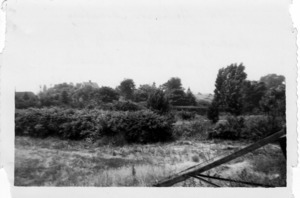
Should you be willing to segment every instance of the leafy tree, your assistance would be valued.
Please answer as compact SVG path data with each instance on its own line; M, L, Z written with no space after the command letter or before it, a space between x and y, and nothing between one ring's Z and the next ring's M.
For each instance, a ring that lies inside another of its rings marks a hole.
M279 85L278 87L269 89L266 93L262 98L260 102L260 106L263 112L264 112L274 117L279 116L285 116L286 108L286 100L285 85Z
M25 100L26 101L30 99L28 95L29 94L25 92L23 96L23 100Z
M262 98L265 94L267 90L265 83L261 82L253 81L245 81L243 89L243 112L246 113L253 113L254 111L258 111L259 109L260 104L259 103Z
M15 92L15 107L18 109L23 109L32 107L36 107L40 104L39 103L37 96L34 93L30 92Z
M213 101L210 105L208 109L207 114L208 119L212 121L214 123L218 122L219 118L219 110L217 102L214 99Z
M95 94L98 89L98 88L93 86L89 84L81 84L74 92L72 95L73 103L74 106L79 107L86 107L90 105L95 106L98 102L97 97L96 99Z
M69 96L66 90L64 90L61 94L61 102L66 105L69 104L70 100Z
M167 81L167 82L162 85L163 89L167 92L169 92L173 90L183 90L182 86L181 79L177 77L172 77L172 78Z
M159 112L157 113L163 114L168 112L170 108L168 107L170 106L168 98L167 98L162 90L159 89L152 93L147 101L147 107L151 109L152 110Z
M134 92L134 101L139 102L143 101L147 101L150 95L156 91L157 89L156 85L155 84L154 82L153 85L146 84L142 85L140 85L140 87L136 90Z
M196 98L192 92L191 91L189 87L186 94L186 98L189 104L190 105L196 106L195 105L197 104L196 99Z
M215 104L222 110L230 113L234 115L240 115L242 112L242 97L243 85L247 76L248 75L244 72L245 68L241 63L240 65L234 64L230 64L232 65L226 67L219 70L215 85L215 89L214 94L215 92L214 100Z
M185 93L184 90L180 89L173 89L175 90L171 90L167 96L169 100L171 105L178 106L187 106L189 105L189 101L188 101Z
M267 88L267 89L274 88L279 87L277 86L283 85L285 81L285 77L281 75L273 74L268 74L268 75L261 77L260 82L264 82Z
M133 99L133 94L135 89L135 85L133 80L131 79L126 79L124 80L120 83L120 84L117 89L119 90L121 95L126 99L129 100L129 99Z
M105 103L112 102L115 100L118 100L119 96L119 95L116 90L112 89L113 88L103 86L103 87L100 88L96 90L94 95L95 95L94 97L101 101Z
M187 96L185 92L184 93L184 89L182 86L181 79L177 77L172 77L172 78L162 85L162 89L164 90L166 95L169 100L171 105L178 106L186 106L191 105L192 99L191 91L189 94L189 99Z

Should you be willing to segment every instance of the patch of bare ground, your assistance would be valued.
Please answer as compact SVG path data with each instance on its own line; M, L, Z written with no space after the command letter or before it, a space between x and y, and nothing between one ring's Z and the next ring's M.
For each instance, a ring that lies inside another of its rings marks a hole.
M15 142L15 185L18 186L150 186L157 181L197 164L210 162L216 157L224 156L244 147L247 143L232 142L226 141L222 142L204 141L199 142L187 141L179 141L171 143L142 145L110 146L101 146L82 141L81 142L75 141L59 140L54 138L40 139L25 137L16 137ZM221 166L206 173L207 174L246 180L253 180L279 186L284 186L286 182L281 182L285 177L285 161L278 146L274 145L270 145L265 148ZM194 179L190 179L175 186L209 186L209 185ZM235 184L223 182L216 182L223 186L240 186Z

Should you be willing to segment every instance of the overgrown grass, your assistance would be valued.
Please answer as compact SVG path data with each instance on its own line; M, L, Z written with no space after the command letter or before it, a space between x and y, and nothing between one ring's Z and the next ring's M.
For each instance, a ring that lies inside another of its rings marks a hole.
M18 186L149 186L162 179L199 163L205 163L217 156L224 156L246 145L245 144L227 141L220 142L208 141L197 142L193 141L179 141L171 143L161 143L141 145L135 144L122 146L100 146L99 144L82 141L61 140L53 138L39 139L27 137L16 137L15 164L15 185ZM278 146L272 145L254 153L235 160L228 164L224 164L216 169L207 172L206 174L218 174L222 176L227 176L270 183L277 186L285 186L284 181L280 182L285 176L286 170L283 168L285 161ZM189 179L174 186L209 186L209 185L194 179ZM234 186L234 184L223 183L222 186ZM273 168L268 167L269 163ZM243 173L243 168L247 174Z

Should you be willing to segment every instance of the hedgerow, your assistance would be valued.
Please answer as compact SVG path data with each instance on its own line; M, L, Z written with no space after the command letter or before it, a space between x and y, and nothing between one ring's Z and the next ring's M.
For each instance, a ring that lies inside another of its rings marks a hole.
M143 110L130 112L118 111L113 111L91 110L87 109L79 110L55 108L46 108L40 109L30 108L32 109L16 110L15 117L15 131L16 135L24 135L43 138L51 136L55 136L66 139L83 140L81 139L89 138L96 140L106 136L113 137L118 137L123 136L128 143L145 143L163 141L167 141L172 139L172 125L175 121L170 117L160 115L148 110Z
M261 139L267 136L280 130L284 127L285 121L282 117L273 117L262 115L252 115L250 116L227 116L225 120L221 120L215 124L214 130L209 133L209 138L225 139L229 139L234 140L239 139L256 140Z

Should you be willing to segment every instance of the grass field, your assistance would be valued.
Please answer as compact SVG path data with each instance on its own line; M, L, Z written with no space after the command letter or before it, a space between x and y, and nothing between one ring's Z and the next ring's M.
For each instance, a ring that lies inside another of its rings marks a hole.
M91 143L83 141L78 141L62 140L53 138L39 139L27 137L19 137L17 136L15 140L15 185L18 186L150 186L157 181L198 163L204 163L208 160L218 156L229 154L247 145L248 143L227 141L180 141L169 143L163 143L144 145L128 145L120 147L108 145L104 146L97 143ZM279 146L274 144L265 147L208 172L208 174L262 183L275 186L286 186L286 169L285 160L282 154ZM189 179L184 182L175 185L177 186L210 186L195 179ZM222 186L240 186L242 185L226 182L215 182Z

